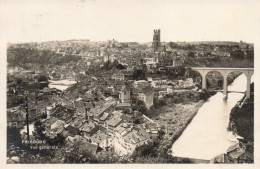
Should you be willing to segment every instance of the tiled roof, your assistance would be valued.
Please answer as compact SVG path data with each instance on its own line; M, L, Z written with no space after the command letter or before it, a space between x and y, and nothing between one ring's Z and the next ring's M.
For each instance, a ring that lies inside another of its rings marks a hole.
M114 127L118 125L122 120L119 116L116 116L107 121L107 124L110 126Z
M47 124L51 126L53 124L58 120L58 118L52 117L51 117L45 121L45 124Z
M107 135L106 134L100 131L99 131L96 133L92 136L91 135L91 140L96 143L102 143L105 139L106 141Z
M95 124L91 122L85 122L80 128L81 132L82 131L90 132L94 127L95 129Z
M109 113L104 113L100 119L101 120L103 121L106 120L109 115Z

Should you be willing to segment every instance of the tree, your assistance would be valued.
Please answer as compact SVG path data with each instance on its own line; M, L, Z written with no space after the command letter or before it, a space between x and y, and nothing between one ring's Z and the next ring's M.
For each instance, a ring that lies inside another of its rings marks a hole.
M236 59L240 59L240 60L244 59L244 52L241 50L234 50L236 51L232 51L230 54L232 58Z
M250 50L247 50L247 55L248 59L253 60L254 60L254 49Z
M20 78L16 78L16 80L15 80L17 85L20 86L22 82L22 79Z
M45 134L44 133L45 129L43 123L39 120L37 120L34 124L34 130L39 138L43 140L47 139L46 138Z
M58 146L63 146L65 143L65 139L61 134L57 134L57 136L51 139L50 140L47 136L47 140L46 138L48 144L52 146L55 146L53 145Z
M19 147L20 147L22 143L21 134L20 136L20 131L15 127L7 127L7 149L11 148L10 147L10 146Z
M131 156L134 160L134 161L139 157L158 157L157 146L158 146L158 142L149 142L148 144L144 144L140 146L136 147L136 148Z
M71 151L66 153L65 154L64 159L64 163L98 163L98 160L89 152L85 151L81 151L79 148L78 144L74 144Z
M162 130L161 129L158 133L158 140L162 140L164 135L165 135L165 132Z
M131 112L132 111L128 108L127 108L123 110L123 113L126 114L130 114Z
M190 51L188 54L188 57L193 58L195 58L195 56L194 52Z
M223 84L223 80L221 79L219 80L218 81L218 85L220 88Z
M199 93L200 100L201 99L206 101L209 97L209 93L205 90L203 90L203 91Z
M154 107L155 109L159 108L159 99L156 97L154 97L153 100Z
M148 111L147 107L145 105L141 105L143 106L140 106L139 111L140 112L145 115L147 115Z
M48 78L45 76L42 75L38 77L38 82L47 81L48 81Z
M160 101L159 99L159 107L162 107L166 105L166 103L165 99L161 99Z
M192 163L192 161L191 160L187 158L183 158L181 161L181 163Z
M178 44L174 42L170 42L169 45L171 48L178 48Z
M119 70L126 69L126 67L121 64L118 64L116 67L116 69L121 69Z
M142 69L136 69L135 67L133 74L133 78L136 80L142 80L146 79L145 71Z
M211 85L207 77L206 80L206 84L209 89Z

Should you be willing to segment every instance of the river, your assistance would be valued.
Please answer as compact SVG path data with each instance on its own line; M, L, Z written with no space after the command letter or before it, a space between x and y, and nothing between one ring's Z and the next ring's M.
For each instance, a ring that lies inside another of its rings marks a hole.
M78 82L74 81L64 80L55 81L49 80L50 84L49 82L49 88L55 88L63 91L64 90L71 86L72 85Z
M218 92L207 100L199 110L197 114L190 123L179 138L175 141L172 147L172 155L178 157L192 158L197 159L210 160L215 157L221 154L226 153L226 150L232 145L237 143L236 139L231 140L231 133L227 131L227 129L229 122L229 117L231 110L236 104L240 100L243 98L244 94L240 93L229 93L227 100L223 99L223 95L222 92ZM244 92L246 89L246 77L242 74L234 80L234 82L228 86L228 91L237 91ZM253 76L251 82L254 82Z

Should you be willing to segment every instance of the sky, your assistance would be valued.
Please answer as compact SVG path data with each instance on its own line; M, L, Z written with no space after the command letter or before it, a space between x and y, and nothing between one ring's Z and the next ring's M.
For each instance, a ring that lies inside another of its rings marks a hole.
M161 41L239 41L241 40L252 43L259 39L260 35L255 33L260 28L259 1L255 0L228 0L224 1L196 0L186 0L184 1L170 0L74 0L0 0L0 20L1 36L8 42L22 42L60 40L77 39L89 39L92 41L104 41L113 39L123 42L152 42L153 29L161 29Z

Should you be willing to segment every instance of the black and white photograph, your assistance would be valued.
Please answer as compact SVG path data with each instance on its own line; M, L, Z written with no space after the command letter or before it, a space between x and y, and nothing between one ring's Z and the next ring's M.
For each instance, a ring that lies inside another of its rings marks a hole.
M34 168L41 164L82 164L86 167L92 164L124 164L147 164L146 168L155 164L204 164L219 166L219 164L236 164L251 168L259 167L259 129L259 108L255 101L259 103L258 88L253 84L258 84L260 31L260 0L229 0L225 1L193 0L182 1L174 0L0 0L0 17L1 61L1 108L2 112L1 131L1 160L6 168L19 166L21 164L35 164Z

